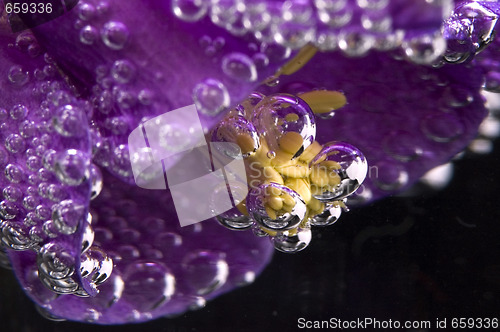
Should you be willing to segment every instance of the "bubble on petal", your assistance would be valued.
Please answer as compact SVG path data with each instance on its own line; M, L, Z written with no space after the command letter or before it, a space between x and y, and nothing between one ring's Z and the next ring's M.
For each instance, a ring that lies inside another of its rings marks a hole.
M91 187L91 191L90 200L94 199L99 195L102 190L103 186L103 180L102 173L99 168L99 167L93 164L90 167L90 175Z
M75 186L79 185L84 181L88 179L90 174L89 171L89 159L87 155L80 151L74 149L70 149L60 153L55 161L54 167L54 171L57 178L63 183L71 186Z
M222 59L222 69L225 74L230 77L242 81L249 82L253 82L257 80L257 72L256 67L253 61L246 54L234 52L227 55Z
M72 234L78 229L79 225L83 223L86 215L84 206L73 200L69 199L70 200L65 200L54 206L52 212L52 219L58 231L64 234Z
M79 106L66 105L59 108L56 113L52 119L53 124L55 129L60 135L68 137L79 137L83 136L86 132L86 128L83 124L87 122L86 116L84 112Z
M421 36L415 37L403 42L402 46L405 53L408 58L412 61L418 64L431 64L437 60L443 55L446 50L447 41L440 35L433 36L431 35L425 35Z
M101 31L101 38L104 44L109 48L113 50L120 50L124 48L128 41L130 32L127 27L123 23L114 21L110 21L105 24Z
M215 116L222 112L225 108L229 107L230 103L230 97L228 91L226 87L223 83L218 80L210 78L196 85L193 91L193 99L197 108L201 113L212 116Z
M87 45L91 45L98 39L99 35L99 31L95 27L90 25L85 25L87 26L82 27L79 33L79 36L80 42Z
M182 266L185 272L186 283L194 290L197 295L206 295L211 293L225 284L229 273L229 267L224 258L224 254L208 251L199 251L187 254L182 261Z
M184 21L190 22L194 22L199 20L206 15L208 9L208 5L206 1L198 0L172 0L172 9L175 15L180 19Z
M13 84L18 86L22 86L29 82L29 72L25 70L20 66L16 65L14 65L9 69L8 76L9 81Z
M115 81L123 84L128 83L134 78L135 74L135 68L133 64L129 61L127 60L118 60L113 63L113 65L111 68L111 74Z
M127 266L123 277L125 285L123 293L123 298L135 304L136 308L142 311L151 311L168 302L175 292L175 285L176 281L174 277L163 264L155 262L138 262Z
M12 153L17 153L24 152L26 149L26 145L24 140L20 135L16 134L10 134L5 140L5 145L8 151Z

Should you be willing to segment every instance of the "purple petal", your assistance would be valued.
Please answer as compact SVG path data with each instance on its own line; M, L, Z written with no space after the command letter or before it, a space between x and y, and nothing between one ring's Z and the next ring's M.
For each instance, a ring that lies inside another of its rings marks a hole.
M473 66L458 66L446 65L438 69L412 64L404 60L396 60L388 54L373 53L363 58L347 58L337 53L323 53L318 55L300 71L295 75L283 77L281 82L275 89L281 92L299 93L315 88L344 91L349 104L336 112L333 118L327 120L319 119L317 125L317 141L341 140L353 144L365 154L370 166L368 177L364 183L365 190L361 191L358 198L364 201L370 201L404 189L420 178L426 171L447 161L464 148L476 134L479 125L486 113L483 100L479 92L482 82L482 74Z
M3 199L0 203L1 224L2 232L1 240L7 247L18 250L29 250L39 251L48 246L56 246L63 249L64 253L70 257L78 270L82 244L82 233L88 226L87 220L88 208L91 192L91 184L89 171L91 167L91 148L87 124L87 115L92 112L89 104L77 99L58 72L58 68L48 55L43 55L43 50L29 31L16 36L5 32L0 34L0 42L3 46L0 50L2 79L0 85L3 94L0 103L2 148L0 147L1 163L5 170L4 176L0 177L0 185L3 189ZM81 283L87 292L93 292L88 282L80 279L77 271L73 277L68 276L67 282L76 288L76 283ZM63 206L57 203L64 203L68 208L63 210ZM11 257L18 255L12 251Z
M148 190L128 185L110 176L106 176L103 192L91 205L95 235L94 245L101 247L113 257L115 265L110 279L100 287L100 292L96 297L82 298L70 295L57 296L45 288L36 276L36 267L34 254L25 252L12 258L12 264L23 287L27 290L30 297L52 315L66 319L104 324L118 324L144 321L168 315L172 315L203 306L206 300L211 299L234 288L251 282L269 262L273 250L266 239L257 239L252 233L229 231L213 220L182 228L176 219L169 192Z
M75 87L67 85L68 78L60 75L60 69L48 55L44 54L31 32L26 31L16 36L6 31L7 26L2 26L0 56L1 89L4 93L0 101L1 133L5 148L0 148L0 160L5 168L5 176L0 179L4 200L0 202L1 224L1 242L12 249L8 253L16 275L26 291L48 314L73 320L92 321L104 324L116 324L131 321L138 322L204 305L206 299L210 299L235 287L252 281L269 261L272 251L268 242L248 234L229 232L213 220L191 227L180 229L168 191L145 191L121 182L109 174L105 174L105 188L98 200L90 204L91 197L99 192L102 179L98 168L91 163L91 137L87 119L93 112L92 104L75 97ZM96 298L80 298L73 295L58 295L47 288L64 294L75 293L81 296L96 295L95 286L109 276L112 264L108 256L114 260L115 266L110 278ZM90 209L92 219L87 217Z
M246 97L259 82L272 74L283 62L290 51L282 47L269 47L250 38L238 38L216 26L206 17L209 2L202 2L199 8L188 11L185 6L177 7L169 1L125 1L112 0L104 7L96 1L81 2L74 10L60 18L36 28L35 32L41 43L46 46L64 70L77 80L78 87L94 104L96 111L92 118L95 150L94 160L113 174L133 184L133 179L127 152L127 137L143 120L193 103L193 99L198 106L203 126L208 129L218 122L226 109ZM176 17L174 11L185 20Z

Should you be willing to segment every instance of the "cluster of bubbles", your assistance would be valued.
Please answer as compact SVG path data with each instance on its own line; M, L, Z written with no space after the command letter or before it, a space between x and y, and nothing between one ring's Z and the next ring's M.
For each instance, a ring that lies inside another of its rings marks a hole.
M323 51L341 50L347 56L363 56L371 50L389 51L400 47L409 60L421 64L432 64L442 56L446 50L446 42L441 34L425 34L414 37L405 37L405 31L393 27L389 0L358 0L354 1L340 0L273 1L229 0L199 1L195 0L172 0L172 11L180 20L194 22L208 16L214 24L224 28L233 35L240 36L247 34L253 35L257 40L266 43L276 43L289 49L299 49L310 43ZM428 2L437 11L446 11L445 3Z
M345 200L359 188L367 174L367 161L358 149L347 143L334 141L321 145L315 140L316 131L314 113L304 99L288 94L277 94L266 96L259 93L254 93L226 116L212 132L211 141L234 143L238 145L244 158L246 170L246 182L241 186L248 186L248 195L239 201L235 201L236 207L219 215L217 219L225 227L235 230L251 229L259 236L269 236L277 250L289 253L301 251L311 242L311 226L326 226L334 224L340 216L342 209L346 209ZM229 179L233 192L235 185L242 179ZM227 150L226 155L233 155L234 151Z
M32 91L33 100L37 102L14 104L6 109L0 107L0 128L4 144L0 148L0 163L4 170L0 183L3 189L0 204L0 245L18 251L31 250L37 254L38 275L43 284L55 293L85 296L90 295L83 288L75 269L76 263L73 248L69 245L80 232L84 234L80 250L82 261L93 261L92 269L84 277L84 282L93 289L108 277L113 265L105 253L100 257L90 254L98 249L93 244L94 233L91 224L91 216L87 209L88 199L97 197L102 189L102 176L98 167L91 163L90 148L87 138L87 117L91 112L88 103L76 100L59 77L58 69L50 56L44 54L31 32L27 31L19 34L11 45L13 49L38 61L38 67L27 70L19 65L14 65L7 71L7 80L14 91L22 88Z

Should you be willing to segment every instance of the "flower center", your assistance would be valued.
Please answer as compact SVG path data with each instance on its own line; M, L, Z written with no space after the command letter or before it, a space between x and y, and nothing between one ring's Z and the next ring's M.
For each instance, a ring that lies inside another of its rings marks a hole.
M346 209L345 198L356 191L366 176L367 166L366 160L361 152L349 144L340 142L332 142L322 145L315 140L316 132L315 117L331 113L346 104L346 97L338 91L314 90L296 96L288 94L277 94L266 96L256 92L234 108L227 115L212 132L211 141L235 143L239 148L244 159L247 181L244 185L248 188L248 195L240 200L235 200L236 208L217 216L220 223L227 228L240 230L252 228L258 236L270 236L276 249L285 252L296 252L304 249L311 240L311 226L324 226L334 224L340 215L342 208ZM286 74L303 65L294 59L294 64L287 64L277 73ZM236 154L233 150L223 152L235 158Z

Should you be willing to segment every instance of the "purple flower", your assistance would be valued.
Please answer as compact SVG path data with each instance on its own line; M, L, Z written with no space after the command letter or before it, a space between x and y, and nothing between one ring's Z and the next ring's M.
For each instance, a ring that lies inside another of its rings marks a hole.
M481 90L499 91L499 41L494 39L500 6L494 1L412 1L408 0L308 1L192 1L84 0L65 15L21 33L12 34L5 19L0 22L1 69L0 130L5 146L0 148L0 159L6 175L0 179L4 199L0 202L1 238L18 279L30 297L49 315L73 320L110 324L144 321L202 306L206 300L253 280L269 261L272 249L268 242L248 232L232 232L211 221L180 229L169 191L143 190L134 185L127 143L128 134L143 121L194 102L200 111L202 124L208 131L222 119L228 108L239 103L257 88L262 92L299 94L317 89L343 91L349 104L340 110L317 117L318 141L340 140L351 143L364 152L371 167L363 191L354 198L358 202L368 202L407 188L428 170L449 160L473 139L486 112ZM321 50L304 67L296 62L288 73L268 80L307 43ZM10 23L21 21L11 14ZM35 18L20 16L25 23Z

